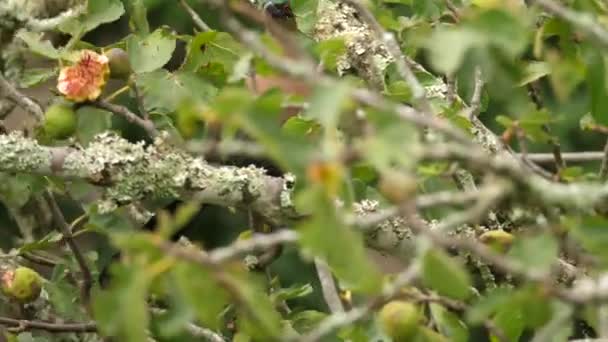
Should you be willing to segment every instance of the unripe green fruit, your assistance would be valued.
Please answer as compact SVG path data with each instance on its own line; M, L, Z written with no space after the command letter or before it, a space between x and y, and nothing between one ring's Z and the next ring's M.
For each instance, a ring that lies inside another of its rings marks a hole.
M77 118L75 113L71 106L64 104L54 104L48 108L45 114L44 126L43 127L44 131L49 138L56 139L63 139L69 137L75 132L77 124Z
M2 292L7 296L20 302L25 303L33 301L39 297L42 287L42 280L40 276L36 271L26 267L19 267L13 270L5 270L1 277Z
M418 308L414 304L403 301L392 301L383 306L383 307L379 313L379 321L384 332L396 342L407 341L413 339L418 332L420 324L422 320L422 316Z
M110 71L110 77L117 79L125 79L129 77L132 72L132 70L128 56L128 55L123 49L117 48L113 48L108 51L105 54L108 59L109 63Z

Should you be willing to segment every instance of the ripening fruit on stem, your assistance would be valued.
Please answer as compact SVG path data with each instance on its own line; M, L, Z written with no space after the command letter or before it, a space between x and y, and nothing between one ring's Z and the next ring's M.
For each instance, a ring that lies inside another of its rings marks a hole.
M110 73L110 77L116 79L127 79L132 72L132 70L128 56L128 54L123 49L117 48L113 48L108 51L105 54L109 61Z
M380 324L384 332L396 342L407 341L413 339L418 332L420 323L421 323L423 318L417 306L409 302L395 300L390 302L383 306L378 315Z
M45 117L43 127L44 132L48 138L55 139L64 139L70 136L75 132L77 124L77 119L76 114L71 105L65 104L54 104L49 107L45 113Z
M2 291L5 295L22 303L28 303L33 301L39 297L42 286L42 279L38 273L35 270L22 266L15 269L5 270L0 277Z

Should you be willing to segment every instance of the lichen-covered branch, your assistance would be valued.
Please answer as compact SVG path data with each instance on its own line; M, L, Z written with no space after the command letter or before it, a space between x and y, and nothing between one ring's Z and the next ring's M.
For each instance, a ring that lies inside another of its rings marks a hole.
M120 205L151 197L195 197L202 202L237 207L247 207L259 213L271 223L282 222L294 214L291 198L291 177L279 178L267 176L264 170L252 166L244 168L210 165L200 158L193 157L173 147L160 137L154 144L146 147L143 142L134 144L112 133L108 133L97 136L86 149L42 146L33 140L25 138L19 132L14 132L0 137L0 171L29 173L60 176L67 179L74 178L84 179L92 184L106 187L104 199L100 205L100 211L107 212Z

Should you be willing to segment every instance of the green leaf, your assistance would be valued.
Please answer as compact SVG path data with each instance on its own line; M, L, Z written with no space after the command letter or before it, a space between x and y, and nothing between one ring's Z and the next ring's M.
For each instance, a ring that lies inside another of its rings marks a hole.
M43 33L37 33L21 30L16 34L16 37L24 41L27 45L30 50L35 53L42 56L52 59L59 59L61 55L59 51L53 46L50 40L43 39Z
M146 330L149 319L147 300L147 295L149 283L148 277L140 265L129 267L114 268L111 288L107 290L95 292L93 299L93 308L94 316L101 332L106 336L116 336L120 341L131 342L139 342L146 341L148 336Z
M469 340L469 332L466 324L459 319L458 316L445 309L443 306L432 302L429 306L432 318L436 325L439 333L449 338L450 341L461 342L465 342Z
M57 76L58 70L57 68L26 68L22 74L19 80L19 88L27 88L36 86L56 76Z
M556 261L559 248L558 243L552 235L546 234L540 234L536 236L526 236L516 239L514 244L509 251L508 255L518 261L524 266L537 271L549 272L551 267Z
M304 310L306 311L295 312L290 315L289 319L294 329L300 333L305 333L310 331L314 329L321 321L327 317L327 314L322 312L311 310Z
M525 315L520 301L514 300L507 301L500 307L493 321L497 328L501 330L506 337L508 341L518 341L525 327Z
M313 30L314 26L317 21L317 16L318 0L291 0L291 6L296 17L297 26L300 31L306 34L311 34Z
M414 160L410 154L403 153L404 150L415 150L419 142L417 129L409 123L402 120L396 120L394 113L369 110L367 113L367 118L374 128L375 134L366 136L358 142L359 147L364 154L366 161L379 170L384 170L398 166L405 168L412 167Z
M452 75L463 63L469 51L475 49L485 52L486 59L495 58L489 54L491 49L498 51L507 58L512 59L517 57L524 52L527 42L528 31L521 19L515 17L506 11L493 9L482 12L463 24L453 28L441 28L435 31L427 41L426 46L430 53L431 63L441 72Z
M179 70L192 71L197 71L202 67L212 62L221 63L226 74L230 75L233 71L234 66L245 53L243 48L229 33L214 31L210 31L200 33L193 37L190 41L187 48L187 55L183 64Z
M604 125L608 125L608 92L606 64L606 59L602 54L595 50L594 51L590 51L587 60L587 83L589 84L590 94L590 110L593 117L597 123Z
M190 100L199 100L205 102L217 92L216 88L193 72L187 72L181 71L174 73L170 73L165 70L159 70L148 73L140 74L136 76L136 85L141 91L145 108L149 113L160 113L165 114L175 112L183 101Z
M479 297L469 308L466 313L466 320L473 324L479 324L491 317L495 312L507 302L509 301L512 295L512 289L501 287L489 291L483 296Z
M240 319L240 327L249 335L265 341L276 340L282 335L281 317L275 309L275 306L266 293L262 277L258 277L255 273L243 272L241 267L227 275L232 278L233 284L237 286L234 290L238 292L241 297L243 307L239 307Z
M446 74L453 74L460 66L469 50L485 42L485 38L482 34L472 30L460 28L458 29L443 29L436 30L429 39L426 46L430 52L430 60L433 65L439 71Z
M411 101L412 97L412 92L406 81L399 80L389 84L386 89L384 93L390 98L395 101L407 103L407 102Z
M375 293L380 289L381 277L377 270L367 257L361 236L341 223L335 213L333 202L329 200L321 189L314 187L297 197L297 203L305 203L314 210L315 214L311 220L300 225L298 229L301 235L300 242L303 248L315 256L322 258L342 281L350 288L367 293Z
M42 238L36 241L24 244L18 249L19 253L23 253L35 251L48 249L55 246L63 239L63 235L55 231L50 232Z
M78 123L76 135L79 142L85 146L97 135L108 130L112 125L112 113L92 106L84 106L77 109Z
M572 235L585 249L601 259L604 265L608 265L608 250L605 248L608 243L608 220L599 216L591 216L581 219L574 219L572 218L566 221Z
M294 285L288 288L282 288L277 290L271 294L271 298L275 303L279 303L282 301L298 298L304 297L309 295L313 293L313 287L309 284L302 285Z
M333 135L338 123L342 111L345 107L346 103L351 90L349 84L342 82L332 86L320 85L316 87L309 107L304 114L304 117L315 119L322 125L328 134Z
M546 62L539 62L535 61L527 64L524 71L524 77L518 85L523 86L533 82L541 78L550 74L551 73L551 69L550 65Z
M234 128L240 128L264 146L267 154L283 168L297 174L302 174L304 169L308 162L312 151L317 143L304 137L281 129L280 118L284 96L277 90L271 90L252 101L250 93L242 89L225 88L222 92L214 101L213 108L218 114L222 122Z
M470 276L464 267L460 264L440 250L428 249L422 259L422 278L424 285L436 291L440 294L451 298L464 300L468 298L472 293L470 289L471 285Z
M93 1L88 1L87 9L85 13L76 18L70 19L62 23L59 27L60 30L73 36L81 35L94 29L100 25L103 24L112 22L120 18L125 12L122 1L118 0L95 0Z
M315 52L319 55L322 62L324 66L330 70L335 71L337 66L337 62L339 58L345 54L347 50L345 45L344 39L336 38L320 41L315 47Z
M220 287L211 276L209 272L199 266L185 263L179 263L174 269L173 273L179 290L194 310L198 318L204 326L214 330L219 328L222 321L221 313L229 302L229 297L225 290Z
M171 58L176 45L176 40L172 33L163 28L159 28L147 36L143 37L132 35L127 40L127 49L130 64L136 73L144 73L154 71L164 66Z

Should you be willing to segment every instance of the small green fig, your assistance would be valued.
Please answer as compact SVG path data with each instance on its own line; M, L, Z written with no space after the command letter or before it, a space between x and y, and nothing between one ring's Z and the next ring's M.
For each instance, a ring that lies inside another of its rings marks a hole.
M55 139L64 139L70 136L75 132L77 124L77 119L76 114L71 106L66 104L58 103L50 106L46 112L43 127L44 132L48 138Z
M39 297L42 287L42 278L35 270L21 266L15 269L5 270L0 277L2 291L6 296L23 303L28 303L33 301Z
M113 48L108 51L105 54L109 61L110 71L110 77L116 79L126 79L132 74L132 70L127 52L120 48Z
M409 302L395 300L384 305L380 311L378 316L380 324L384 332L396 342L399 341L409 341L415 337L418 332L420 323L422 322L423 318L417 306Z

